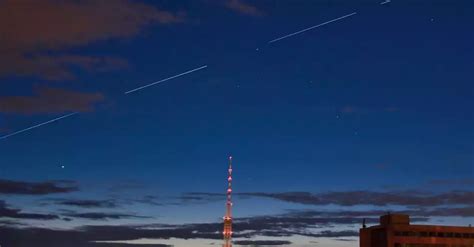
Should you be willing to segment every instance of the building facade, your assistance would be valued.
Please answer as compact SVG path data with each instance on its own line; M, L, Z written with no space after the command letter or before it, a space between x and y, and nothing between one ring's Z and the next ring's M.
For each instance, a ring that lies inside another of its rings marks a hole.
M409 215L397 214L388 214L380 217L380 225L368 227L363 226L360 230L360 247L474 247L474 228L470 226L463 227L453 226L421 225L410 225Z

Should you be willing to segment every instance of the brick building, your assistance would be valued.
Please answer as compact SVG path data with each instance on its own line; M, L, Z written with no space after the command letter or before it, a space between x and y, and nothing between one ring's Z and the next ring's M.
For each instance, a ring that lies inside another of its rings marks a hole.
M360 247L474 247L474 227L468 226L464 227L452 226L422 225L410 225L409 215L395 214L388 214L380 217L380 225L368 227L364 227L360 229Z

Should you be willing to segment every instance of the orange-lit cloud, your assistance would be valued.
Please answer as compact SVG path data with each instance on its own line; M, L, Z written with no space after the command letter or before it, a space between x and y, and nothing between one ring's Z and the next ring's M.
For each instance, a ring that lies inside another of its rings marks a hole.
M10 74L17 75L39 76L44 79L51 80L56 80L73 79L74 75L70 70L73 68L80 68L91 72L94 71L103 72L128 67L128 62L124 59L112 57L100 57L76 55L59 55L55 56L43 55L25 56L21 54L10 54L8 63L7 60L0 68L0 75Z
M99 93L85 93L63 90L65 89L47 88L39 88L36 93L38 95L30 96L9 96L0 98L0 113L21 114L29 115L31 114L54 113L62 113L74 111L83 112L92 111L94 108L94 104L101 102L105 97Z
M49 0L36 1L32 0L6 0L0 2L0 54L0 75L29 75L42 77L48 79L66 79L71 77L70 72L65 64L83 67L91 62L86 60L95 60L104 58L90 57L69 57L62 55L44 55L45 52L56 52L69 48L86 45L93 42L115 38L121 38L135 35L145 26L156 23L163 24L183 22L183 15L161 10L153 6L131 0L97 1L87 0L75 1L69 0L65 1ZM108 67L115 65L105 58L103 66Z
M257 7L244 2L241 0L227 0L225 4L226 7L242 14L254 16L260 16L263 14L262 13Z

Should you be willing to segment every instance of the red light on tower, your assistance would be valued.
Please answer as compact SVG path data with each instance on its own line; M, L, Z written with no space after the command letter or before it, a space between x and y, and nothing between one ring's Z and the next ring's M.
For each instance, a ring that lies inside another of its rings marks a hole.
M232 199L232 156L229 156L229 160L228 177L227 182L228 180L228 187L226 195L227 199L226 206L226 213L224 217L223 218L224 223L223 234L225 242L225 243L224 247L229 247L233 245L231 245L232 229L232 204L233 206Z

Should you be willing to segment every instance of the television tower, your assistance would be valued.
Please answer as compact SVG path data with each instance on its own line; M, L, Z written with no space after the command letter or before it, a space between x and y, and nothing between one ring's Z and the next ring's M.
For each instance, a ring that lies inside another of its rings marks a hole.
M232 156L229 156L228 180L228 187L226 195L227 195L226 208L226 213L224 217L223 216L224 225L223 232L224 240L225 244L222 246L227 247L231 247L232 245L231 239L232 237L232 204Z

